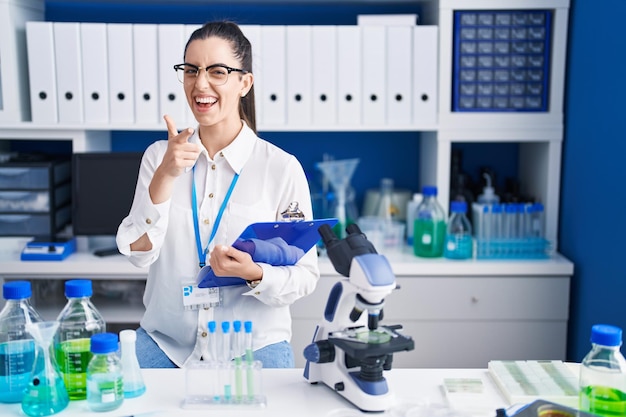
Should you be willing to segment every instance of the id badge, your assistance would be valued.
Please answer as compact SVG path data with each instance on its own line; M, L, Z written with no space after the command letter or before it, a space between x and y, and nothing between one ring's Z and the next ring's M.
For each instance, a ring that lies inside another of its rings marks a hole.
M182 286L182 297L185 310L196 310L201 308L220 307L222 303L221 295L219 287L205 288L201 288L194 284L188 284Z

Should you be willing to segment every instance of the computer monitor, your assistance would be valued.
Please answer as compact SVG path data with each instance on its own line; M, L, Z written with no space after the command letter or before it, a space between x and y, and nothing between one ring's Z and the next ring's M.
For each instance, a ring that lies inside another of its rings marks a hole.
M134 195L138 175L142 152L102 152L100 153L73 153L72 158L72 228L75 236L115 236L122 219L128 215Z

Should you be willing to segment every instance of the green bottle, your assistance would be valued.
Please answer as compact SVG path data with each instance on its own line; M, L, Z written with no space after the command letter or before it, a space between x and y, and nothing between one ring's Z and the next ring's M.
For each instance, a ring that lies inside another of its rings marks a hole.
M626 361L620 351L620 347L622 343L622 330L618 327L610 325L599 324L593 326L591 337L592 348L582 361L580 369L580 383L579 406L580 410L604 417L626 416Z
M57 362L69 395L70 400L85 400L87 395L86 380L87 367L92 357L90 349L90 340L92 335L102 333L106 330L106 325L102 316L90 300L92 293L92 282L88 280L70 280L65 282L65 294L68 300L58 317L59 327L55 336L55 354Z
M414 217L413 246L415 255L419 257L424 257L431 258L443 256L446 231L446 221L443 209L436 199L437 193L437 187L433 186L424 186L422 190L423 198L422 202L418 205Z

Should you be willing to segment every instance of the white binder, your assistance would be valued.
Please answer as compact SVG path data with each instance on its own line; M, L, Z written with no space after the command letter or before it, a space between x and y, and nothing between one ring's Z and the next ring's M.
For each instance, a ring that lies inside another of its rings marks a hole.
M263 94L263 80L261 68L262 57L261 52L261 25L240 25L240 28L248 40L250 41L252 50L252 70L254 78L255 110L256 121L257 125L263 118L263 109L261 101Z
M30 87L31 115L33 123L58 123L58 111L56 81L56 72L54 46L54 34L52 22L28 21L26 25L26 31L28 66L28 72Z
M132 24L128 24L108 23L107 28L108 52L109 88L110 112L110 120L112 124L127 124L134 123L135 119L134 96L134 68Z
M432 126L437 124L438 95L437 93L438 77L438 26L414 26L413 31L414 36L413 43L413 124L417 126L424 125Z
M286 56L287 102L287 124L291 126L305 126L311 124L312 116L312 55L311 26L303 25L289 25L286 29Z
M337 113L337 120L339 125L346 126L360 126L362 118L362 72L363 72L361 52L361 36L360 27L353 25L343 25L337 27L337 104L338 108Z
M412 81L413 77L412 70L412 52L413 31L411 26L398 26L387 26L387 55L386 59L387 69L387 124L394 126L409 126L412 120Z
M158 45L157 24L133 24L134 72L135 116L135 122L139 124L155 125L159 123L160 115L159 117L158 66Z
M336 125L337 121L337 46L337 27L330 25L318 25L312 27L312 61L313 67L312 76L313 114L313 124L318 125L329 126Z
M54 47L57 85L58 115L58 121L61 123L80 123L84 122L83 107L82 76L82 63L80 39L80 24L76 22L53 22L54 38Z
M174 65L184 62L184 50L187 39L184 24L159 24L157 28L158 38L158 44L159 112L158 122L164 126L166 125L162 117L167 114L179 125L183 126L186 122L186 115L185 111L188 106L184 90L183 84L179 82L177 75L173 68Z
M286 27L282 25L263 25L261 28L261 53L263 57L261 70L263 78L263 95L261 101L263 109L263 118L260 124L265 126L282 125L286 124Z
M362 43L361 47L363 61L361 67L363 75L362 86L363 86L362 97L363 108L362 119L364 125L372 125L381 126L386 124L386 113L387 109L386 96L387 68L386 70L386 52L387 48L386 39L386 26L359 26L362 36Z
M105 23L81 23L80 28L82 63L83 87L84 119L86 123L109 123L109 97L108 74L107 51L107 29Z
M177 125L178 131L182 130L186 127L190 127L196 129L198 124L192 111L188 104L186 104L184 111L185 124L181 126ZM191 36L193 32L201 27L201 25L193 24L186 24L185 27L185 39L183 48L185 47ZM183 55L178 63L184 63L184 55ZM185 102L187 102L186 97L185 98Z

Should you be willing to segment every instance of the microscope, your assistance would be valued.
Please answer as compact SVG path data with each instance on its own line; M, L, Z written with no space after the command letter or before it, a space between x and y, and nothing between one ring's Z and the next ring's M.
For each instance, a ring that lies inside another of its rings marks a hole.
M386 411L393 405L394 399L382 371L391 370L394 352L414 350L414 342L412 338L397 332L402 326L378 326L383 317L384 298L397 288L391 267L386 257L377 253L373 246L355 223L346 227L347 237L339 240L328 225L321 226L319 230L329 258L337 272L347 278L336 283L330 292L321 322L316 328L312 342L303 350L306 361L304 376L310 383L322 382L363 411Z

